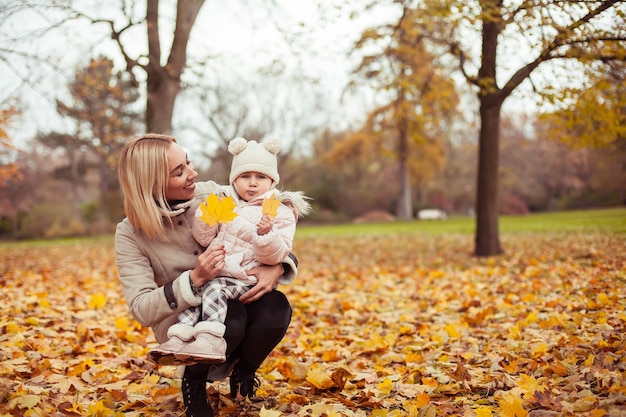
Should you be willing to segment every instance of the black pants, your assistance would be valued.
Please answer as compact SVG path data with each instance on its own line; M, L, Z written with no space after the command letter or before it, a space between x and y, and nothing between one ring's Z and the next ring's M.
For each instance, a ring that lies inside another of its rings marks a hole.
M227 359L240 358L237 366L242 372L254 374L265 359L283 338L291 321L292 309L285 295L281 291L274 290L262 296L259 300L244 305L237 300L229 300L226 318L224 323L226 328L224 336L227 343ZM195 378L205 379L209 369L209 365L201 364L187 366L186 373Z

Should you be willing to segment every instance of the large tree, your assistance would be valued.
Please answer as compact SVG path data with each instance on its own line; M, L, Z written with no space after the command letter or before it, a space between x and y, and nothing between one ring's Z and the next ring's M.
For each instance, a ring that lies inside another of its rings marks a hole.
M59 62L63 58L51 59L47 50L41 52L40 48L58 35L67 38L67 48L84 48L88 44L92 49L104 46L112 40L116 45L125 62L126 71L134 78L137 85L144 83L146 90L145 122L147 131L171 133L175 101L181 89L181 78L187 64L187 48L196 19L205 0L146 0L139 2L125 0L106 5L95 2L77 2L73 0L51 0L47 2L27 2L15 0L4 6L0 6L0 22L9 22L7 26L30 19L29 23L18 26L24 32L14 35L14 43L9 47L0 48L0 60L27 84L39 90L41 81L37 79L36 71L25 71L23 67L44 65L54 70L56 76L63 71ZM79 38L77 43L72 31L78 31ZM176 14L172 23L166 17Z
M91 18L93 23L104 23L109 25L111 34L126 62L126 68L129 74L135 74L134 70L139 69L145 71L146 79L146 106L145 121L147 131L170 134L172 130L172 120L176 98L181 89L181 77L187 63L187 48L191 32L205 0L176 0L176 15L172 40L170 45L165 46L160 29L159 23L162 18L159 8L161 2L157 0L146 0L145 20L136 20L129 9L125 9L127 23L120 28L115 20ZM145 28L147 40L147 55L134 55L124 40L124 32L142 23Z
M499 235L498 212L498 185L500 150L500 122L503 103L525 81L536 89L551 90L551 99L558 101L559 88L565 80L549 70L555 70L557 63L567 67L563 74L577 73L575 63L581 66L626 59L626 27L625 20L626 4L618 0L592 1L515 0L506 2L502 0L427 0L414 6L424 15L424 30L435 34L441 44L446 44L458 63L460 71L477 92L480 120L479 147L479 162L477 180L475 256L494 256L503 252ZM441 37L442 29L447 27L447 36ZM542 84L541 76L550 80ZM435 24L438 31L432 31ZM531 79L531 74L538 75Z

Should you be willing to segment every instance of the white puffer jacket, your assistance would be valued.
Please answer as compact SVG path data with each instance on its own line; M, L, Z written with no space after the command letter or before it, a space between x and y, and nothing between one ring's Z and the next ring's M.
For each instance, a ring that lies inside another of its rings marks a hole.
M233 210L237 215L233 220L225 224L218 224L211 226L199 219L201 212L198 207L192 231L194 237L202 246L224 244L226 253L225 266L218 275L237 278L250 285L256 283L255 277L247 275L246 271L261 264L272 265L280 263L291 253L298 216L309 213L310 206L300 192L283 192L273 189L247 202L239 198L234 189L229 186L224 186L222 192L224 196L230 196L236 201L236 206ZM257 235L257 225L262 216L262 204L264 199L273 196L281 200L274 219L272 228L266 235Z

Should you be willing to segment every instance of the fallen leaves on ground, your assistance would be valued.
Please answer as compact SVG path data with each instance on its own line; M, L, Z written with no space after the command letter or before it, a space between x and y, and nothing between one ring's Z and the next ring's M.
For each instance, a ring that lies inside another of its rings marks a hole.
M207 386L217 416L303 417L373 416L377 417L494 416L514 417L571 416L626 416L626 235L579 234L506 236L502 239L507 255L487 259L471 257L472 237L461 235L431 237L415 235L367 236L344 238L296 238L294 250L300 261L298 278L292 285L282 287L293 305L293 319L286 336L259 369L258 401L231 401L227 380ZM184 416L178 370L174 367L154 367L144 356L155 343L152 333L130 318L117 278L111 241L11 247L0 251L1 316L0 321L0 416Z

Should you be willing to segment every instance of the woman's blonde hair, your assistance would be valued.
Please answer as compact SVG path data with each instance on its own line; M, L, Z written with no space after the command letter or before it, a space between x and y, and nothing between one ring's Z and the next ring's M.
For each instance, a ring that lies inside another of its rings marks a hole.
M139 136L133 137L124 147L121 153L118 168L119 179L124 200L124 207L125 213L133 227L145 233L148 238L166 240L164 221L172 222L169 216L164 216L164 212L168 207L165 195L169 178L168 155L171 144L176 142L175 138L170 136L157 134L146 134Z

